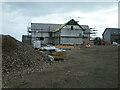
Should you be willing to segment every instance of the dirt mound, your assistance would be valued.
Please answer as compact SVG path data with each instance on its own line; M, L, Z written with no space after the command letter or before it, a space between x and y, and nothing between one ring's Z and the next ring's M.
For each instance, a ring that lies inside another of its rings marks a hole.
M18 71L26 68L38 66L39 64L39 66L43 64L46 59L47 61L47 57L38 51L36 50L31 46L21 42L8 35L2 35L2 59L3 57L2 64L2 68L3 74L9 73L13 71Z

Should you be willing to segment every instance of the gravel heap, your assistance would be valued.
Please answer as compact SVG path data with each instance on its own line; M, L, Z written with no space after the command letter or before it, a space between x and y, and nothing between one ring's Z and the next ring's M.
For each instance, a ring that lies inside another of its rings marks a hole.
M36 50L31 46L21 42L8 35L2 35L2 59L3 57L2 64L2 68L3 74L5 74L9 73L13 71L18 71L22 70L26 68L38 66L39 64L39 66L43 64L46 60L47 62L47 57L43 54L40 52Z

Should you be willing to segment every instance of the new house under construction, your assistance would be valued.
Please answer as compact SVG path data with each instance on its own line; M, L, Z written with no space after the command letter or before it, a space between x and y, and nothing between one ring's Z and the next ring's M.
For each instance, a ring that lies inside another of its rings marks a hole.
M31 23L31 27L28 27L28 35L23 35L22 40L24 42L26 42L33 45L36 48L42 47L40 46L45 44L60 45L73 45L75 43L78 45L90 40L90 29L88 25L79 25L78 22L73 19L71 19L71 20L63 24L55 24L39 23Z

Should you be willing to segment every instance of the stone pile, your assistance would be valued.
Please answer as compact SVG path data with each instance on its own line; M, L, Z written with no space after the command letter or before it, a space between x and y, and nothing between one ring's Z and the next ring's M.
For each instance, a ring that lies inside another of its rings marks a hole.
M13 71L17 71L24 70L26 68L28 68L42 65L46 60L47 62L47 57L43 54L40 52L36 50L31 46L21 42L8 35L2 35L2 70L3 74L5 74L9 73Z

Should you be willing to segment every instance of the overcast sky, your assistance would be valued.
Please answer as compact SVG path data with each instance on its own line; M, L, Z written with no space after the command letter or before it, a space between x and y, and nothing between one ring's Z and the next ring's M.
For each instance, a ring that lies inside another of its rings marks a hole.
M8 34L16 38L16 39L21 41L22 37L22 35L27 34L27 29L28 23L30 27L30 25L31 21L33 23L58 23L62 24L67 22L67 21L71 19L70 17L74 18L75 20L79 20L79 24L82 25L89 25L90 28L94 28L98 30L98 36L102 37L102 34L106 27L114 28L118 28L118 3L116 2L74 2L76 3L70 2L48 2L9 2L5 2L3 3L2 4L2 14L0 12L0 16L2 15L2 33L4 34ZM75 17L79 17L80 18L75 18ZM1 2L0 5L1 7Z

